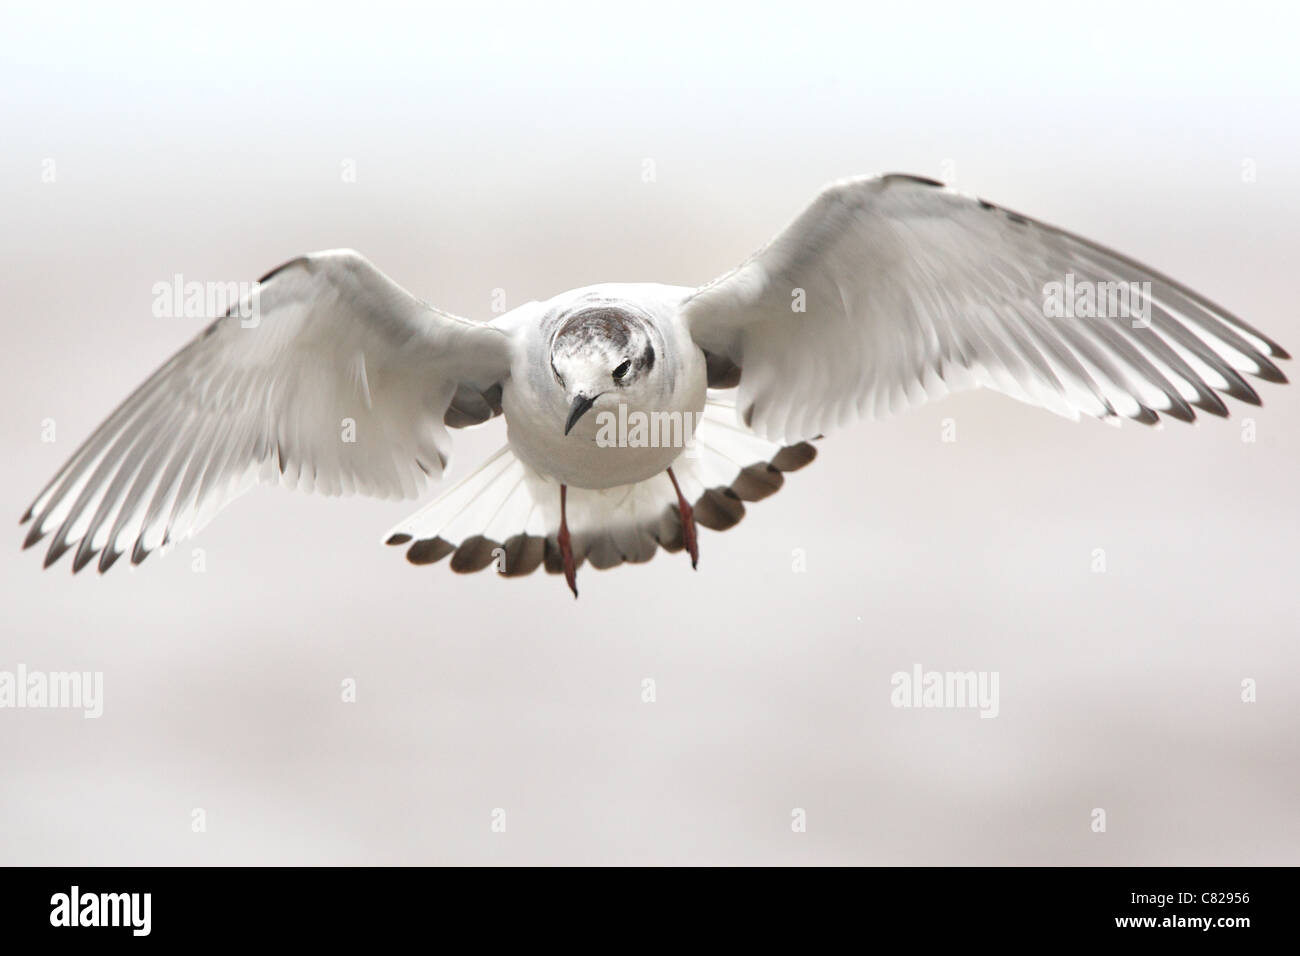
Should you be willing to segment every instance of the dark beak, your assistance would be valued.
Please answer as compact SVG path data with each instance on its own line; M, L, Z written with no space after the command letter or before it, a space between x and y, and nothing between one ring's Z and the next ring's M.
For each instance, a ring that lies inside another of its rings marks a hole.
M571 407L564 429L564 433L566 437L577 422L591 407L594 403L596 397L588 397L580 394L574 401Z

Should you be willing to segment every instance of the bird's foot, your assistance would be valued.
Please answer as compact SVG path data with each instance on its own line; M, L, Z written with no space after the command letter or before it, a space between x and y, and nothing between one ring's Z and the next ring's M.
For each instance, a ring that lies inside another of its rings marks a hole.
M670 467L667 471L677 495L679 511L682 525L683 545L690 555L693 569L698 569L699 554L695 520L692 506L688 503L682 493L672 469Z
M565 579L575 598L579 597L576 585L576 568L572 548L570 533L568 529L566 512L567 486L561 484L561 520L557 540L561 555Z

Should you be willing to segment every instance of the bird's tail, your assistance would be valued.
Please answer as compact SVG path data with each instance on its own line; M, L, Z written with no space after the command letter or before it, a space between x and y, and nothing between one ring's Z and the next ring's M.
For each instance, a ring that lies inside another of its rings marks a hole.
M506 576L523 576L543 566L551 574L563 570L557 540L560 521L560 485L523 464L506 445L437 499L396 526L386 538L390 545L408 545L407 558L415 564L432 564L449 556L452 570L467 573L491 567ZM692 442L671 466L685 498L692 503L697 524L717 531L733 527L744 515L746 501L759 501L782 487L785 472L803 467L815 457L815 450L808 442L785 447L763 439L738 422L733 402L711 393ZM566 512L575 561L599 568L649 561L660 547L673 552L682 548L682 531L675 490L665 474L641 482L602 490L568 488Z

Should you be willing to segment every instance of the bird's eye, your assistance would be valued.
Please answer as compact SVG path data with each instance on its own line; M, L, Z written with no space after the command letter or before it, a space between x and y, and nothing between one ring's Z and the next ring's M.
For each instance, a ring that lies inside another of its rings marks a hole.
M626 375L630 368L630 360L623 360L613 371L613 378L617 380L621 379Z

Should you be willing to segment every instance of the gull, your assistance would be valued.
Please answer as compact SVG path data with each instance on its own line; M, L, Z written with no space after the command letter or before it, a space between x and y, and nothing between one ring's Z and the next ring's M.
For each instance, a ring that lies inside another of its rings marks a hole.
M576 598L576 569L646 562L661 548L699 559L697 526L724 530L816 456L812 441L860 419L881 419L954 392L983 387L1062 415L1155 424L1164 416L1191 423L1199 412L1227 417L1223 396L1260 405L1247 376L1283 384L1284 349L1236 316L1171 278L1105 247L922 177L893 174L832 182L774 239L735 269L699 288L649 283L593 285L529 303L480 324L419 301L354 250L324 251L296 258L263 277L247 297L175 354L92 433L25 512L27 548L50 536L45 566L71 550L74 573L94 561L103 573L129 551L132 564L193 534L233 499L259 482L319 492L409 499L443 476L451 446L449 431L505 417L506 444L453 487L391 530L385 539L421 566L449 557L452 570L525 575L540 567L563 577Z

